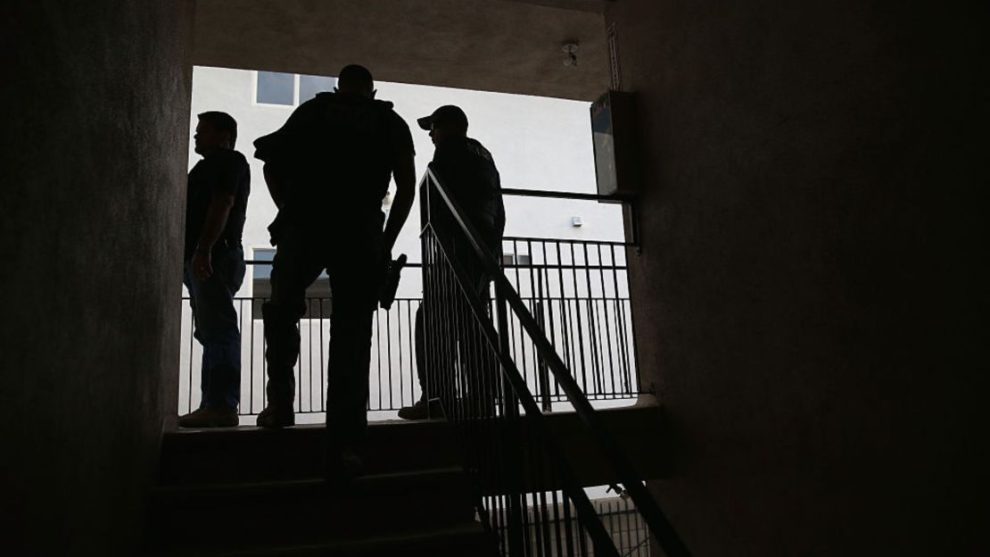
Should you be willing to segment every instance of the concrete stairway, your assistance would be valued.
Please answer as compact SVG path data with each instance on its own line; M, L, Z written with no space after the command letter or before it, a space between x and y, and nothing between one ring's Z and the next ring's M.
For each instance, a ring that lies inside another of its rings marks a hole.
M345 487L333 486L319 477L322 427L302 426L279 431L245 428L221 430L188 430L165 435L160 484L154 491L150 505L146 540L149 555L256 556L274 555L295 556L475 555L496 556L494 540L476 520L473 497L465 475L456 463L456 453L444 423L430 422L371 426L366 454L366 474Z
M459 451L449 424L440 421L416 422L374 422L369 428L365 457L365 474L346 489L333 488L321 479L323 426L301 426L275 431L250 427L215 430L182 430L164 435L160 481L152 496L147 533L149 555L222 555L312 555L369 556L384 555L496 555L494 540L476 520L472 489L459 465ZM650 398L644 397L638 405L599 411L603 421L645 479L664 477L668 470L667 454L656 441L666 438L662 409ZM604 485L618 481L576 415L567 411L547 415L547 425L559 442L582 485ZM525 480L535 489L556 489L555 477L546 475ZM490 494L493 487L481 485L472 488Z

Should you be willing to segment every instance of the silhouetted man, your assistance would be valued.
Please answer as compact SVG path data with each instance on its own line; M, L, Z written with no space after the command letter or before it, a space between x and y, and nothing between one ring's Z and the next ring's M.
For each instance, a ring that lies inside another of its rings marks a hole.
M357 451L367 426L366 410L373 314L391 250L411 207L415 192L414 150L409 128L388 102L377 101L370 71L352 64L341 70L334 93L322 93L299 107L280 130L256 142L257 157L265 161L266 180L279 212L270 229L276 249L271 277L272 297L263 307L268 367L268 405L257 418L260 427L276 428L294 424L295 379L292 371L299 352L298 320L305 314L305 290L325 268L329 276L332 293L327 405L327 472L347 477L357 472L361 464ZM398 190L384 231L381 206L393 173Z
M434 156L430 167L479 234L491 257L500 258L505 218L499 175L490 152L477 140L467 137L468 121L464 112L457 106L447 105L439 108L429 116L418 119L419 127L428 131L435 146ZM427 401L439 394L428 379L428 366L434 366L434 374L452 374L454 356L437 349L435 337L440 327L432 318L426 319L422 304L416 314L417 369L423 396L415 405L399 410L400 418L411 420L425 419L430 414ZM445 236L453 250L450 255L465 271L473 289L483 301L488 302L491 279L473 249L453 221L445 221L441 218L432 223L436 234ZM480 349L464 339L457 339L462 355ZM461 323L471 323L475 319L471 314L457 320ZM491 369L473 370L478 373L493 373ZM428 361L427 350L433 353L433 361ZM435 215L444 215L447 210L442 208ZM469 357L462 357L461 361L474 361Z
M188 180L184 262L184 282L188 289L195 322L195 337L203 347L201 385L202 401L199 409L178 419L181 427L238 426L237 409L240 395L241 339L233 297L242 284L245 268L241 241L250 186L250 169L245 157L234 149L237 133L237 122L228 114L221 112L204 112L198 116L199 120L194 137L195 151L204 157L191 170Z

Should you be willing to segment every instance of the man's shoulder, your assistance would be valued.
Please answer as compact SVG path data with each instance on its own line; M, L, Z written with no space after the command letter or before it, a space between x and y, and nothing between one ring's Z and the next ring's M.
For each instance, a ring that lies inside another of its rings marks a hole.
M466 138L464 145L465 149L472 154L489 162L493 162L493 158L489 150L479 141L473 138Z
M248 166L248 162L244 154L239 151L235 150L231 150L231 156L234 161L239 165Z
M396 130L409 131L409 127L406 121L394 109L392 103L386 103L387 107L385 109L386 121L389 126Z
M394 151L401 152L414 153L414 144L410 128L406 122L394 109L392 104L384 101L377 101L386 103L383 107L385 118L385 127L388 141Z
M445 141L436 146L435 153L438 159L446 160L469 161L473 159L493 163L493 159L491 153L478 141L472 138L466 137L452 140Z
M302 103L292 111L289 120L294 121L304 121L319 117L325 113L327 109L337 104L334 93L322 92L312 98Z
M239 151L232 149L223 149L215 154L212 158L219 164L226 166L228 165L233 166L248 166L248 162L245 156Z

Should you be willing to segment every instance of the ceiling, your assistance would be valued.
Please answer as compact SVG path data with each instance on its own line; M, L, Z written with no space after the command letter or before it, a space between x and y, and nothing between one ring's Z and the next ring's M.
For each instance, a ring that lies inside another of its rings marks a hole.
M608 86L608 73L602 0L197 0L193 64L334 76L347 63L359 63L369 67L378 80L585 100L597 98ZM563 42L579 42L577 66L564 66Z

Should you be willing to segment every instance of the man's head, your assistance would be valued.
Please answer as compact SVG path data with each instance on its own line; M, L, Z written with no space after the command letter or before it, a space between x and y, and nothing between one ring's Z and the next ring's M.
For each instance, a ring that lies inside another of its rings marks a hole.
M211 111L198 114L199 122L194 133L195 152L204 156L220 148L233 149L236 142L237 132L237 124L233 117L226 113L217 111Z
M430 132L430 136L435 146L449 138L466 137L468 126L468 121L465 113L459 107L452 105L446 105L438 108L430 115L417 120L418 124L422 129Z
M376 93L372 75L368 69L360 65L352 64L344 67L340 72L337 78L337 82L336 91L341 94L358 96L373 99Z

